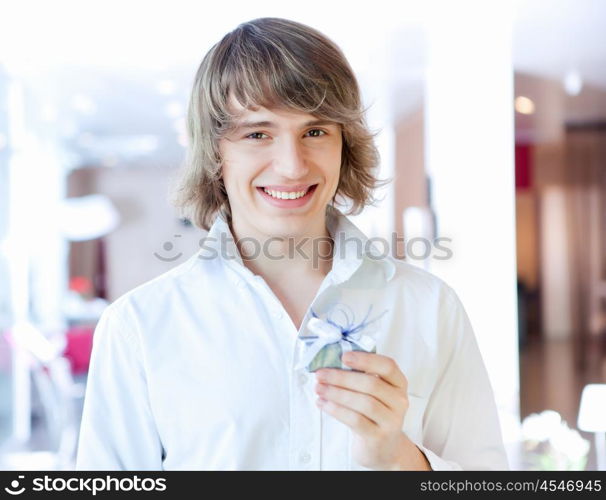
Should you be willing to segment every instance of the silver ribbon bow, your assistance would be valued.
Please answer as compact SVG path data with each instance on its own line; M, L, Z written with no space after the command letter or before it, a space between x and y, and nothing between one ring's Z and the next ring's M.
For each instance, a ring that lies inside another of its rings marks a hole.
M368 313L362 322L356 326L350 321L347 312L342 309L339 310L345 317L347 325L342 326L330 317L324 320L320 319L312 310L314 317L310 318L307 324L307 329L313 334L298 337L306 344L306 349L300 360L295 367L295 369L303 368L308 366L319 352L327 345L335 343L339 343L342 349L342 353L353 350L354 344L360 349L369 352L375 347L376 343L374 338L368 332L363 334L363 329L371 323L379 319L386 311L378 317L370 321L366 321L373 306L370 306Z

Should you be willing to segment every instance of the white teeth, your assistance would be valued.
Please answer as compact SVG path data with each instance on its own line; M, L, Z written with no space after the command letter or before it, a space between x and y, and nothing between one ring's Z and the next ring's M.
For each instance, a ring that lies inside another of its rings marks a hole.
M306 194L308 190L297 192L282 192L270 190L266 189L268 188L263 188L266 193L275 198L282 199L295 199L300 198Z

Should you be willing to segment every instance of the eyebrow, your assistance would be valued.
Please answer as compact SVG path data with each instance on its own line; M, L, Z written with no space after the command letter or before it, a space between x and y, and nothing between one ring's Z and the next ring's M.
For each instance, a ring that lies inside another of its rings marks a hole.
M233 129L237 130L253 128L277 128L277 126L274 122L268 121L244 121L235 123ZM313 120L303 123L302 128L313 126L337 125L337 123L329 120Z

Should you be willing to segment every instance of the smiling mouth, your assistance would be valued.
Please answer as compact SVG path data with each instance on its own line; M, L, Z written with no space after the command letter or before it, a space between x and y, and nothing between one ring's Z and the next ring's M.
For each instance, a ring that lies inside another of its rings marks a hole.
M314 190L317 184L313 184L304 189L297 191L285 191L275 190L270 188L264 187L258 187L257 189L261 190L267 195L275 199L280 200L294 200L299 199L305 197L309 192Z

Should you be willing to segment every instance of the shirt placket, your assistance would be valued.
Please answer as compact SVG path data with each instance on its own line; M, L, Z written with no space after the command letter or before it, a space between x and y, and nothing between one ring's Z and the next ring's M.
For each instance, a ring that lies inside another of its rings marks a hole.
M322 415L315 403L314 376L303 368L295 369L298 359L298 340L299 332L295 330L283 306L271 291L262 278L259 282L266 288L273 298L272 311L272 316L275 320L274 326L280 330L290 329L292 335L281 336L290 358L289 382L290 406L289 417L290 421L289 446L289 470L318 470L322 469L321 458L321 445ZM315 297L317 298L330 283L330 278L326 278ZM304 328L311 312L308 310L302 322L302 328Z
M260 277L254 277L254 284L268 299L268 305L274 328L278 331L291 333L278 336L281 346L289 355L290 362L289 379L290 408L289 415L290 432L289 437L289 470L322 470L322 444L323 415L315 402L317 398L314 387L315 379L313 373L308 373L304 368L294 369L299 360L300 348L298 342L299 332L295 330L283 306L264 280ZM315 297L302 322L302 330L310 317L310 311L319 298L333 283L330 272L321 285Z

